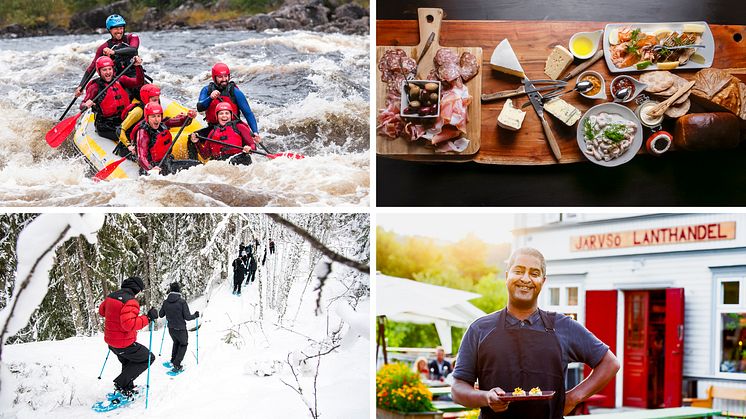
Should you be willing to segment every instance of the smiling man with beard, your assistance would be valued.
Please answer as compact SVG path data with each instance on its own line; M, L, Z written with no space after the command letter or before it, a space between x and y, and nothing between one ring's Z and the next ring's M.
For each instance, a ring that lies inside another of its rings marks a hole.
M455 380L452 390L453 400L467 407L481 408L480 418L513 418L560 419L574 409L577 404L603 389L619 370L619 362L607 346L575 320L562 314L544 311L538 308L538 297L546 280L546 265L543 255L535 249L526 247L515 250L508 261L506 275L508 303L506 308L478 319L468 329L462 340L458 355L458 361L453 374ZM551 400L505 402L499 397L508 395L517 387L527 390L538 386L542 391L556 391ZM582 362L594 368L593 372L577 386L566 392L564 383L569 362Z

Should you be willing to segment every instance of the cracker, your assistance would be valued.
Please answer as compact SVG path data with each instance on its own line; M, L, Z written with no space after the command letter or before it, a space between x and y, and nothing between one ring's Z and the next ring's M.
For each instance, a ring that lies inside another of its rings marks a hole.
M667 89L656 94L663 96L669 97L676 93L680 87L684 86L687 82L687 80L675 75L671 75L674 79L674 83Z
M681 87L688 83L688 80L682 78L674 74L673 77L673 84L667 89L661 92L656 93L656 94L667 97L671 96L675 93L678 92Z
M690 100L687 99L684 103L678 106L671 106L665 111L665 115L671 118L678 118L685 115L689 111L691 103Z
M675 81L673 74L667 71L655 71L651 72L645 73L640 77L640 81L647 84L647 86L645 90L651 93L656 93L661 92L671 87Z

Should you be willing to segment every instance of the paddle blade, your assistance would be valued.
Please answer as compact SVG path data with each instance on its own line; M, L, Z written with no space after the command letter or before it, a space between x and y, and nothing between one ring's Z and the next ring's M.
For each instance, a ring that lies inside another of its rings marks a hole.
M46 141L51 148L56 148L60 146L70 134L72 132L77 121L82 114L80 111L78 114L67 118L60 122L48 132L45 137Z
M274 159L278 157L285 157L289 159L301 159L305 158L305 156L300 154L289 152L282 152L284 153L267 154L266 156L270 158L270 159Z
M104 180L116 170L119 165L127 158L122 156L122 158L108 165L100 171L93 177L94 181L99 181Z

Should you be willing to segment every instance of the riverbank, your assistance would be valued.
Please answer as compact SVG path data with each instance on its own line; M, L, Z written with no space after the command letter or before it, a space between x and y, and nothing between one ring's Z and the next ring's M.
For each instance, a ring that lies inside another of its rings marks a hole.
M339 33L349 35L369 35L369 7L367 1L358 2L351 0L286 0L278 8L265 7L264 12L249 13L231 6L229 1L219 0L206 5L201 2L189 1L172 10L160 5L149 7L136 0L120 0L120 1L85 11L67 15L63 13L56 16L16 17L16 21L24 22L0 25L0 38L16 38L37 36L100 33L105 32L104 23L107 16L114 13L122 14L127 19L129 31L188 29L226 29L263 31L268 29L291 30L304 30L327 33Z

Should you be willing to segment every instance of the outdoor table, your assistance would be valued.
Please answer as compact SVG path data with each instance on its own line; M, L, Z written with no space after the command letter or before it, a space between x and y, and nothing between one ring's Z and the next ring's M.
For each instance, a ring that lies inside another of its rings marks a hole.
M434 397L437 396L446 395L450 395L451 391L451 387L450 386L442 387L444 386L441 386L437 387L430 387L428 388Z
M433 406L438 410L444 412L457 412L471 410L473 409L461 405L451 401L433 401Z
M687 407L681 407L677 408L651 409L647 410L629 411L614 413L591 415L580 415L583 416L591 416L595 419L616 419L620 418L629 419L680 419L713 417L720 414L722 411L707 408Z

